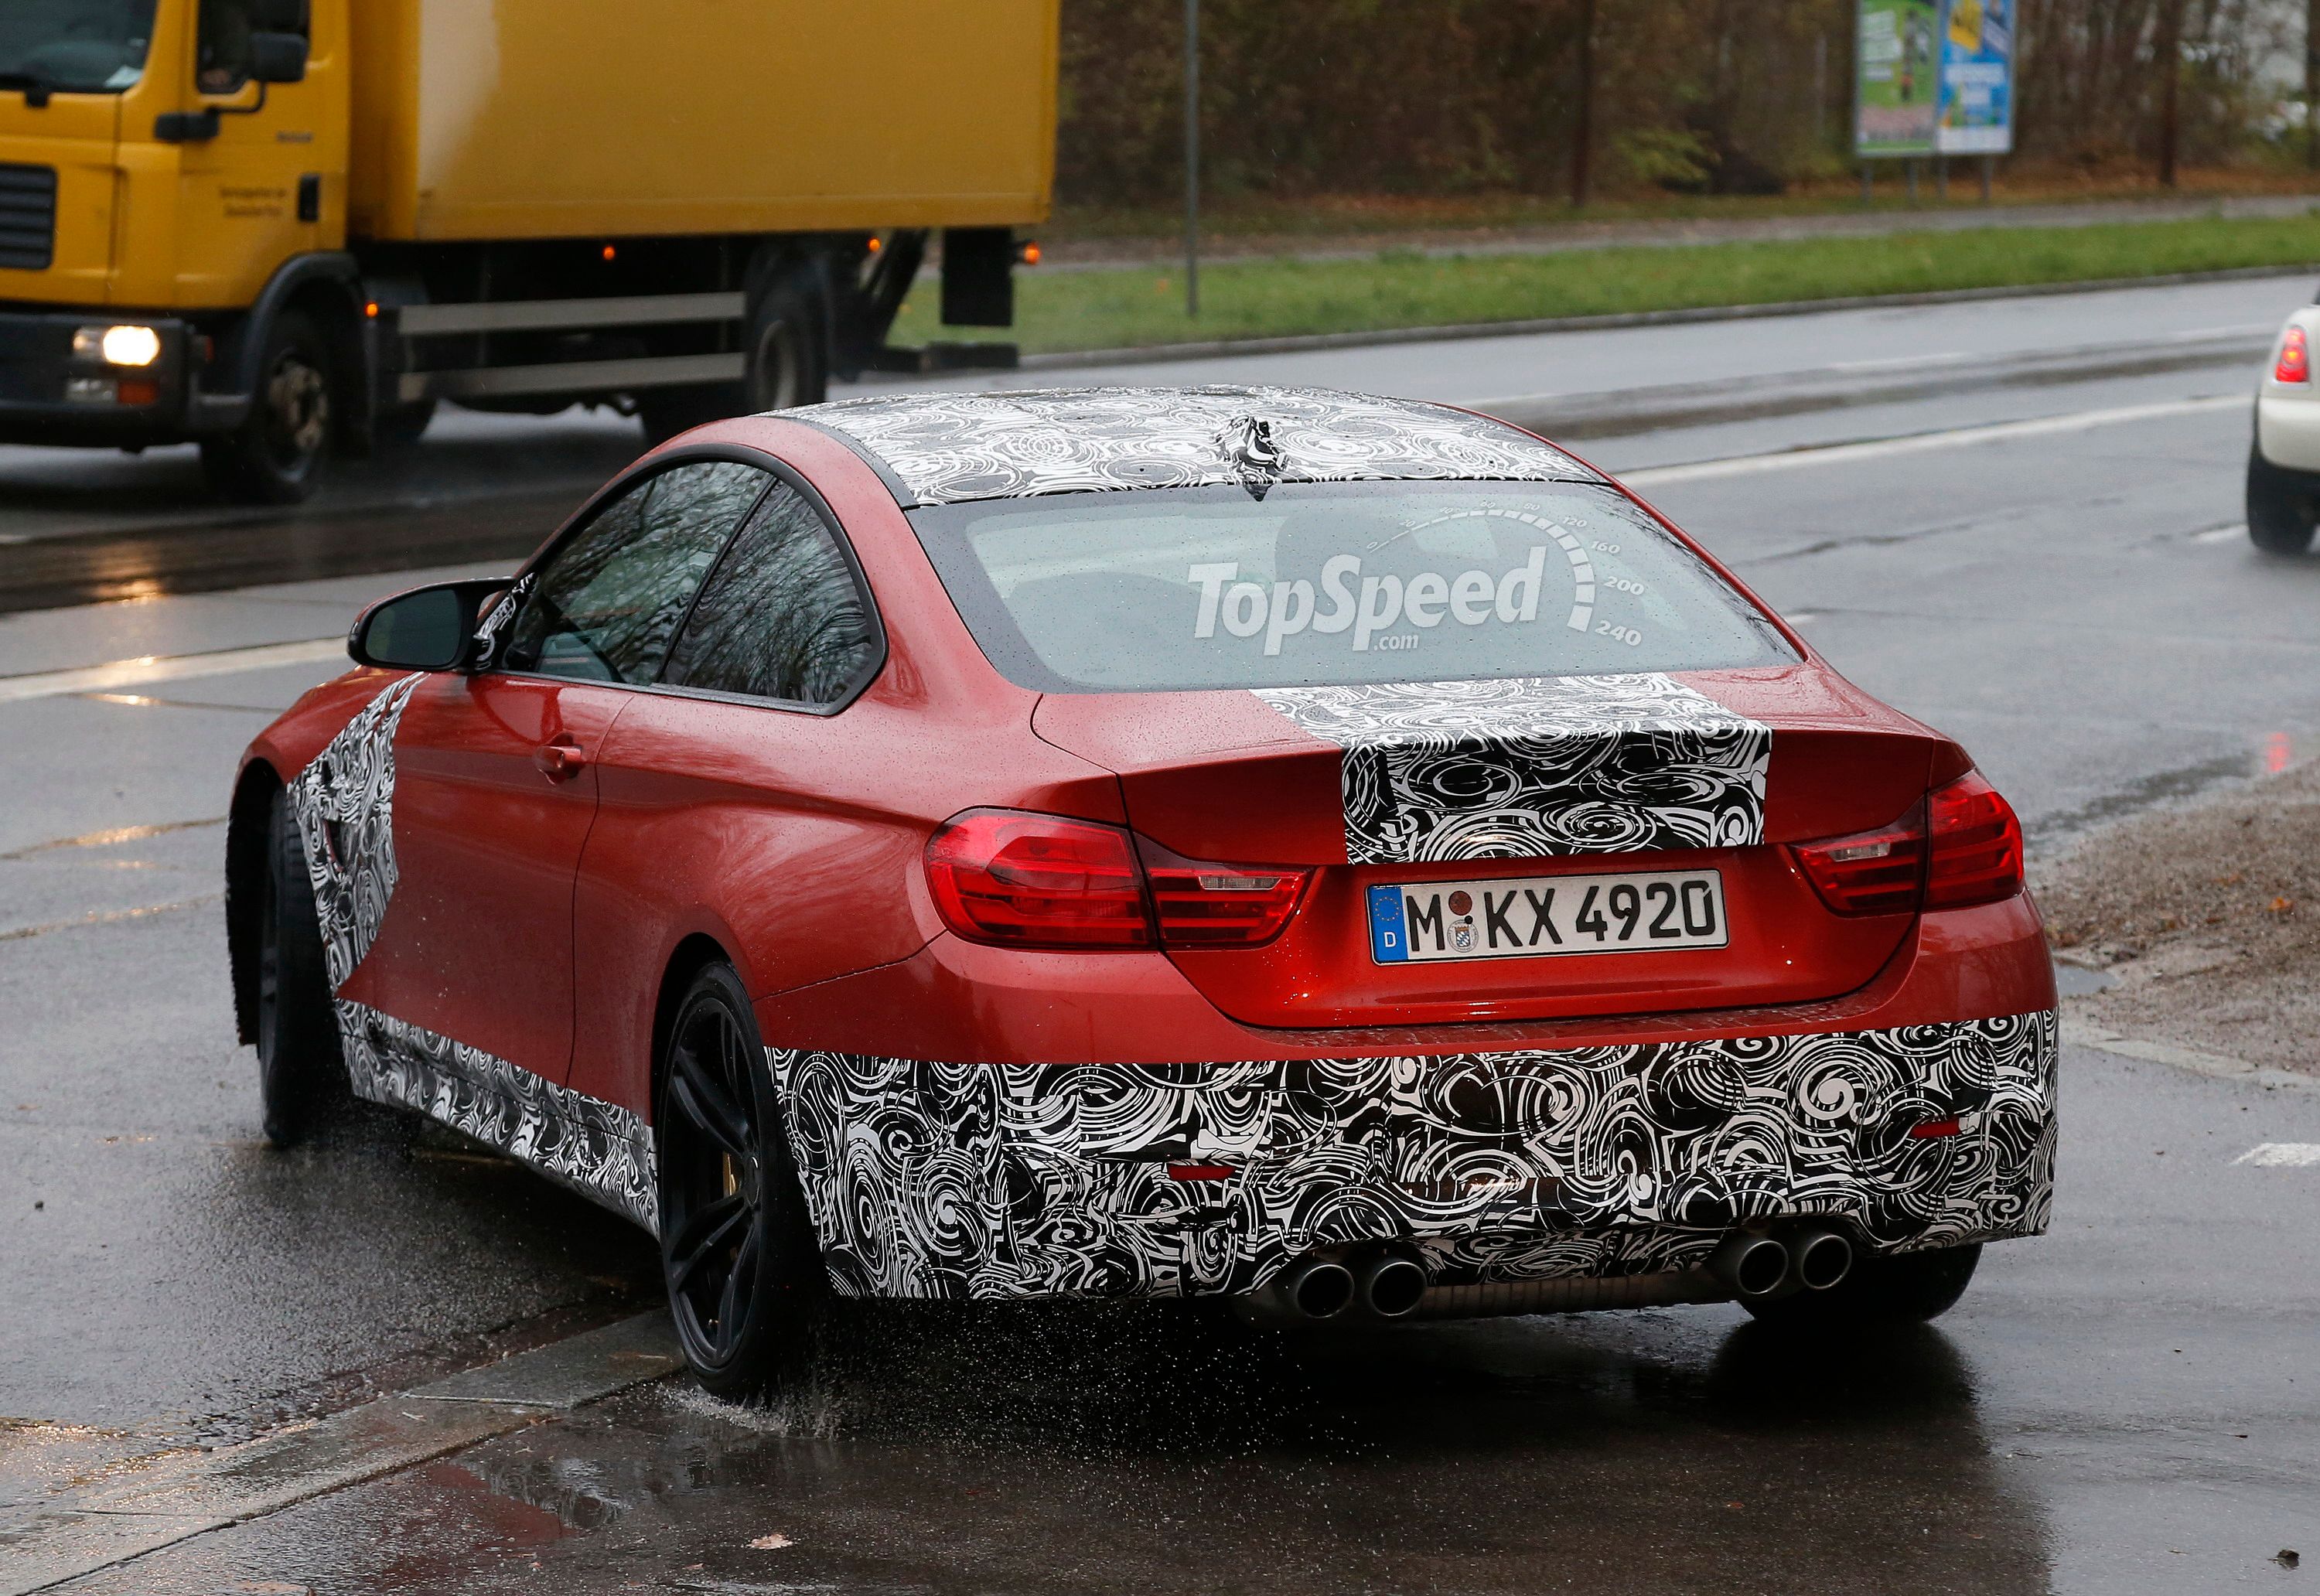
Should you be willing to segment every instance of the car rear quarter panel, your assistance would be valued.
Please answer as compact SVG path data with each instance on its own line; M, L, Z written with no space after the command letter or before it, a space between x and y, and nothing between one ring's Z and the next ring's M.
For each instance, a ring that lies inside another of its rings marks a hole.
M602 805L582 860L575 898L578 1023L571 1084L580 1091L648 1114L656 1018L672 960L688 938L707 937L731 960L753 997L813 989L851 974L910 959L942 928L926 891L920 860L932 830L962 809L992 803L1122 821L1118 780L1109 772L1037 738L1029 725L1037 695L1006 682L983 659L884 485L848 449L812 428L761 421L704 430L691 440L731 440L769 449L813 482L841 520L868 579L887 639L884 666L858 698L834 715L665 692L635 694L597 760Z

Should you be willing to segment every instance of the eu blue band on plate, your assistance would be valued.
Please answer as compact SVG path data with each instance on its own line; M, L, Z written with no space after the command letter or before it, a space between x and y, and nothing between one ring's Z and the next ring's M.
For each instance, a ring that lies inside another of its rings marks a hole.
M1408 957L1408 940L1405 926L1404 895L1398 885L1373 885L1367 889L1373 957L1376 962L1405 962Z

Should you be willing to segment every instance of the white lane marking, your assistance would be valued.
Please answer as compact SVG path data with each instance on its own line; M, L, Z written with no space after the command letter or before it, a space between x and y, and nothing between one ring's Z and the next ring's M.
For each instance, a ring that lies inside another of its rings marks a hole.
M1657 485L1699 479L1759 475L1827 466L1853 464L1980 444L2062 435L2142 422L2172 419L2246 408L2250 402L2243 395L2226 395L2078 412L2058 416L1995 423L1883 440L1814 447L1612 474L1633 485Z
M2193 534L2192 542L2202 544L2211 544L2236 541L2246 537L2248 530L2244 522L2213 528Z
M297 665L315 664L346 657L344 638L337 637L174 656L141 657L68 670L0 676L0 703Z
M2249 1165L2268 1167L2320 1166L2320 1144L2306 1143L2260 1144L2234 1161L2235 1165Z

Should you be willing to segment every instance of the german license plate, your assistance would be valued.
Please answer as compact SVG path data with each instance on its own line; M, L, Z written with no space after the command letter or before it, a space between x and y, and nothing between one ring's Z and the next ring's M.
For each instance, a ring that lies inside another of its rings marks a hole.
M1729 939L1718 872L1702 871L1570 875L1372 885L1367 891L1373 958L1379 963L1426 962L1725 947Z

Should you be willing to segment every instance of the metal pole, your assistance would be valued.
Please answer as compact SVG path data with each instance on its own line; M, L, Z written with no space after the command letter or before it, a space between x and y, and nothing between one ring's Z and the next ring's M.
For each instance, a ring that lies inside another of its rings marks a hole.
M2306 127L2306 165L2320 169L2320 0L2307 0L2304 89Z
M2157 51L2161 72L2161 119L2159 180L2163 186L2172 189L2178 185L2178 149L2180 135L2180 90L2181 73L2181 34L2185 0L2165 0L2161 18L2161 32Z
M1197 317L1199 307L1200 113L1199 38L1200 0L1184 0L1184 119L1186 311L1188 317Z
M1572 209L1585 207L1590 196L1591 124L1595 88L1594 39L1596 25L1596 0L1581 0L1577 57L1577 75L1570 191Z
M1984 205L1992 204L1992 192L1995 156L1985 154L1980 160L1980 201Z

